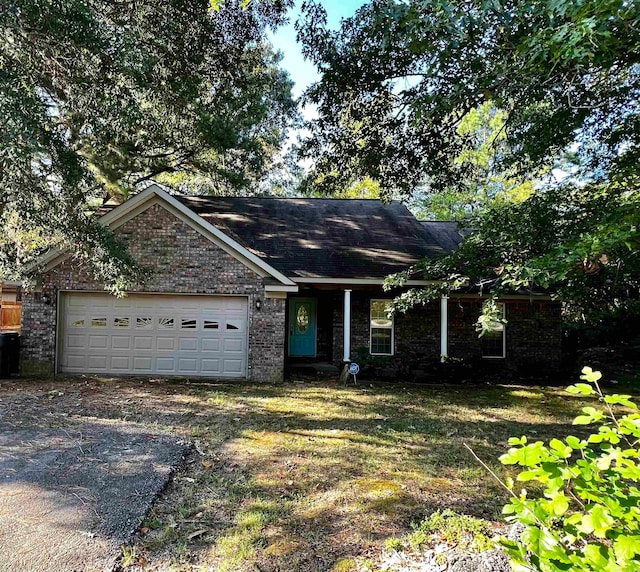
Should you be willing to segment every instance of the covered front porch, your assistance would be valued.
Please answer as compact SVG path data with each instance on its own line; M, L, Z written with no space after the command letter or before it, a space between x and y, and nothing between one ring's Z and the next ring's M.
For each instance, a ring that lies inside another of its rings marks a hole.
M447 352L446 305L436 303L388 318L387 308L396 293L385 292L380 283L374 284L351 284L343 286L314 284L300 288L299 292L288 294L286 313L287 334L285 343L286 372L300 372L317 377L330 376L340 372L345 363L356 362L361 364L372 361L394 365L401 359L424 360L437 363Z
M541 295L525 296L521 295L505 296L500 303L507 324L498 324L495 331L479 337L475 324L482 311L483 296L463 294L414 308L403 314L387 315L387 306L399 292L385 292L379 283L309 284L288 295L286 309L285 370L303 370L313 377L330 376L343 369L346 363L355 362L375 376L392 377L400 375L414 379L429 379L457 368L473 371L500 371L508 364L511 369L526 372L533 367L550 371L557 369L561 354L560 303ZM441 365L443 361L452 365L445 372Z

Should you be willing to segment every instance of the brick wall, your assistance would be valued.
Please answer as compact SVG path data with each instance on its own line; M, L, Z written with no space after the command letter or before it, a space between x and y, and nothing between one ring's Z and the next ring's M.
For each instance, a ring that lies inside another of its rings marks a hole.
M394 353L396 360L405 359L435 360L439 359L440 339L440 312L438 302L426 306L413 309L404 314L397 314L394 319ZM351 295L352 301L351 348L353 357L360 350L369 350L370 344L370 300L375 299L393 299L388 294L384 293L354 291ZM338 339L338 345L334 345L338 358L342 358L342 345L343 341L342 330L343 311L340 307L334 314L334 339Z
M249 302L249 378L255 381L278 381L282 379L284 359L285 309L286 299L264 299L264 284L261 277L201 235L190 226L175 217L157 203L118 228L115 232L127 245L131 254L146 272L143 280L131 290L139 292L156 292L247 295ZM56 303L58 290L102 290L103 286L86 269L69 259L42 276L42 292L26 294L23 299L22 346L23 373L53 373L56 330ZM43 303L43 295L48 295L51 301L49 305ZM255 310L258 299L261 303L261 310Z
M547 301L531 301L523 299L505 301L506 325L506 362L520 366L540 366L553 369L559 366L561 358L562 327L561 320L561 306L559 302ZM449 316L449 356L467 359L482 358L481 346L475 327L475 323L481 311L482 300L450 299L448 308Z
M497 364L511 364L525 368L533 366L546 369L553 369L559 366L561 358L561 307L558 301L505 300L507 323L506 330L506 360L495 360ZM394 326L395 356L389 360L391 366L401 365L408 369L419 370L430 363L436 363L440 356L440 303L436 302L426 306L414 308L405 314L396 314ZM482 359L482 345L475 328L476 321L481 311L482 299L455 299L451 298L448 303L448 355L453 358L488 361ZM370 300L389 298L388 294L365 291L352 291L352 302L351 345L353 359L360 348L369 351L369 318ZM333 308L333 361L338 364L342 359L343 337L343 319L342 298Z

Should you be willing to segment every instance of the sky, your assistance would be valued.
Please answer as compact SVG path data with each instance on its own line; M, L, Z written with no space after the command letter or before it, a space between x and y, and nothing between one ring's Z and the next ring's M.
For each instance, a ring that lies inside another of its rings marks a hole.
M301 96L306 87L319 78L316 68L311 62L305 60L302 55L301 48L296 41L295 21L299 18L302 0L296 0L295 6L289 13L289 24L280 28L276 32L271 34L271 40L276 49L282 52L284 57L281 65L288 71L295 84L292 95L297 98ZM358 8L365 4L368 0L323 0L322 5L326 9L328 28L337 29L342 19L352 16Z

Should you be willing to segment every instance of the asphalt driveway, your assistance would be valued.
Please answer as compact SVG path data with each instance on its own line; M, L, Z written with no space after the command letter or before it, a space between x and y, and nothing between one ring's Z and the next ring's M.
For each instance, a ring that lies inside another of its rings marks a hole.
M86 418L74 419L72 423L60 423L47 417L46 407L42 407L42 417L33 417L34 400L47 402L48 395L30 395L26 386L20 400L0 400L0 548L0 572L53 570L57 572L113 569L121 552L121 545L128 542L160 491L165 487L189 448L187 441L167 432L126 422ZM20 407L26 404L25 415L20 416Z

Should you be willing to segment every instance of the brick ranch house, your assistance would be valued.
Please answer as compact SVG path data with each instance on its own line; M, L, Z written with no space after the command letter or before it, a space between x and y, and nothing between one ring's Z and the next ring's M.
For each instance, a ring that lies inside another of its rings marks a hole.
M388 319L385 306L398 292L383 292L382 283L386 275L399 271L426 256L437 256L453 249L461 238L450 223L421 223L400 203L385 204L375 200L365 200L191 197L171 195L155 184L103 215L100 222L114 230L146 272L144 279L123 298L112 297L68 252L51 252L43 260L37 288L22 295L22 374L53 374L166 375L245 379L258 382L282 380L286 365L296 360L328 361L338 365L353 359L384 359L419 369L426 362L438 363L442 355L482 362L555 367L560 359L560 304L542 295L513 296L502 301L508 325L487 338L479 339L473 327L483 303L478 293L451 297ZM416 279L411 286L427 284Z

